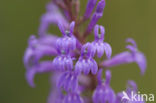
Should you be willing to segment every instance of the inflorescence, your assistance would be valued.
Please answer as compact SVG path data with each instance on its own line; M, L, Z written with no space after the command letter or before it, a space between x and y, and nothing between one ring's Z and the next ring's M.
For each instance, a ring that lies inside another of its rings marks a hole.
M133 63L133 62L137 63L141 71L141 74L144 74L146 69L146 59L143 53L139 51L136 43L132 38L128 38L125 42L131 43L125 47L129 50L118 54L112 57L112 49L109 43L105 42L105 28L101 25L97 24L98 20L103 16L103 12L105 7L105 0L88 0L88 2L83 16L79 16L80 8L80 0L52 0L46 7L47 11L41 18L41 23L39 28L38 37L34 35L30 36L28 42L28 46L25 53L24 58L24 64L26 68L26 79L31 87L35 87L34 78L35 74L52 73L50 82L51 84L51 89L50 94L48 98L48 103L121 103L121 98L123 94L119 93L116 94L110 85L111 79L111 73L110 68L121 64ZM48 28L50 24L57 26L62 34L62 38L55 35L48 34ZM128 81L126 93L130 95L130 91L134 91L137 92L137 85L132 81ZM86 41L87 37L92 34L92 31L94 31L94 41L90 42ZM87 27L82 31L80 31L80 28L84 22L89 21ZM42 60L42 58L47 56L55 58L52 60ZM123 103L144 103L144 101L140 102L129 102L125 100ZM102 78L102 73L105 72L105 79Z

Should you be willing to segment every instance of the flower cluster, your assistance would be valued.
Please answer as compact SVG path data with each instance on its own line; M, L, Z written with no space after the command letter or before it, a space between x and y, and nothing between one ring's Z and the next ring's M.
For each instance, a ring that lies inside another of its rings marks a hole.
M38 38L34 35L30 36L28 42L28 46L25 52L24 59L24 64L26 68L26 79L31 87L35 87L34 78L36 74L51 73L51 89L50 94L48 98L48 103L111 103L121 103L121 93L116 94L110 85L111 75L110 67L124 64L136 62L141 70L141 74L144 74L146 69L146 59L143 53L139 51L137 46L135 42L132 38L128 38L125 42L131 43L125 47L129 50L116 55L112 57L112 49L109 43L104 41L105 35L105 28L101 25L97 24L98 20L103 16L103 12L105 7L105 0L88 0L87 6L83 16L79 16L80 6L80 0L52 0L47 6L47 12L42 16L38 34ZM54 25L58 27L62 35L61 37L56 36L48 33L48 29L49 25ZM92 31L94 31L94 41L90 42L86 42L87 36L92 34ZM84 31L80 31L80 28L85 21L90 21L88 25ZM134 91L138 91L136 85L133 81L129 81L128 84L133 87ZM53 58L45 61L41 58L47 56ZM127 95L132 90L128 87L126 91ZM102 73L105 72L105 79L102 78ZM132 103L137 103L135 102L129 102ZM129 101L124 101L126 103Z

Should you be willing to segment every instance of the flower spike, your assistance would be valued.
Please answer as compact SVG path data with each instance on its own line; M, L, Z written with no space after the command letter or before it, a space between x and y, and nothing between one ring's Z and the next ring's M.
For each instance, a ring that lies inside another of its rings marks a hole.
M79 16L80 10L80 0L52 0L46 7L46 13L41 17L41 21L38 32L39 38L33 35L29 38L28 42L28 46L25 52L23 60L24 64L26 68L26 72L25 76L28 83L31 87L35 87L34 79L36 74L49 73L51 74L50 82L51 88L48 99L47 98L47 103L122 103L127 103L129 102L134 103L133 101L122 100L122 98L126 93L126 96L131 98L131 92L137 93L138 92L136 83L132 81L128 81L128 86L124 93L119 93L116 95L110 85L112 75L109 68L117 65L130 63L134 62L138 64L142 74L144 74L147 65L146 63L146 59L143 53L139 51L136 42L132 38L128 38L125 42L129 43L126 47L128 51L123 52L111 58L112 53L112 49L110 44L105 41L105 28L101 25L96 24L101 17L102 19L104 9L106 4L105 0L87 0L88 2L83 16ZM59 37L48 33L48 29L51 24L58 27L62 35ZM94 34L94 40L88 42L87 35L92 34L92 30ZM88 20L91 20L87 25L86 29L83 28L83 23ZM102 73L105 72L105 79L102 78ZM144 101L140 101L135 103L144 103ZM100 62L103 57L104 61ZM49 60L44 60L47 58ZM91 93L93 93L92 98Z

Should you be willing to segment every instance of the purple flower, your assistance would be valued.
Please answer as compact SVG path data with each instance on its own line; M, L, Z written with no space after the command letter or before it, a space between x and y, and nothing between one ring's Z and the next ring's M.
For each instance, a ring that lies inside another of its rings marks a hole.
M48 72L46 73L53 71L55 69L51 62L52 61L46 61L42 62L38 64L31 67L27 68L26 75L26 79L28 83L31 87L35 87L34 80L35 75L38 73L43 74L41 73L45 73Z
M110 86L111 73L108 69L106 72L106 79L104 83L102 79L101 80L102 73L101 69L98 74L98 85L95 90L93 94L92 100L93 98L93 103L108 103L106 102L111 103L115 103L116 98L115 94L113 90Z
M76 92L73 93L69 92L65 97L63 103L84 103L82 98L80 97L79 93L74 93Z
M48 99L48 103L62 103L64 98L64 96L61 90L60 91L60 87L59 89L56 84L57 84L57 82L59 79L59 77L61 73L57 72L53 72L53 74L50 79L51 87L50 93Z
M76 47L76 39L73 35L75 23L74 20L72 23L71 21L71 25L70 23L69 29L64 27L61 22L60 24L59 22L58 26L60 30L63 35L63 36L59 42L57 43L62 43L62 45L64 48L68 48L72 50L74 50Z
M125 103L145 103L143 99L142 101L141 98L139 101L138 96L137 94L134 99L135 100L132 100L133 96L132 98L132 93L135 94L136 94L138 90L137 91L137 86L135 82L131 80L129 80L127 84L127 88L126 91L121 92L117 94L117 96L116 103L122 103L120 102Z
M125 47L127 48L131 51L129 52L130 51L123 52L119 54L115 55L117 56L112 57L112 59L104 61L102 64L103 66L107 67L111 67L116 66L122 64L130 63L135 62L137 63L141 71L141 74L145 74L144 73L146 69L146 59L143 53L139 51L138 50L136 44L134 40L129 38L128 40L127 38L127 42L133 43L131 44L133 45L129 45Z
M49 25L52 24L56 24L57 25L60 21L63 25L67 26L68 24L68 22L62 14L57 6L58 5L52 4L54 3L49 3L47 6L47 11L41 18L41 23L39 29L39 35L42 36L46 34L47 34Z
M97 52L97 55L99 58L103 56L104 52L105 52L108 59L111 57L112 51L111 47L108 43L104 42L103 43L104 38L105 30L103 26L96 25L94 29L94 33L95 39L92 43L93 47L94 54L93 52L94 56ZM100 28L101 33L100 35L99 30Z
M85 46L84 44L81 50L81 56L80 56L78 61L77 62L75 66L75 70L77 73L84 72L84 74L88 74L91 70L92 74L96 74L98 69L97 63L96 62L93 58L92 56L93 54L92 48L93 48L91 44L90 43L86 43Z
M73 69L73 61L70 55L69 48L65 48L64 44L61 39L58 39L57 42L57 47L56 45L57 49L59 55L58 56L54 58L53 63L54 67L58 70L69 70Z
M53 65L57 68L55 69L62 70L69 70L73 69L73 63L71 55L71 52L69 51L76 49L76 40L72 33L73 33L74 29L75 22L72 22L69 27L70 30L65 30L64 26L60 23L58 24L59 28L63 35L63 37L58 39L56 43L56 47L59 55L58 56L54 58L53 63Z
M27 81L31 87L35 87L34 80L34 78L35 74L39 73L43 73L50 72L55 69L53 67L53 66L51 62L52 61L46 61L40 62L40 59L45 56L52 56L57 55L57 52L55 48L54 49L55 42L57 37L50 35L46 35L42 38L37 39L34 35L32 35L29 40L28 43L29 44L27 49L26 50L24 57L24 64L26 68L26 77Z
M97 0L88 0L87 6L86 9L84 16L84 19L88 19L91 15L94 8L96 4Z
M100 0L97 6L96 10L92 17L87 29L87 32L91 32L94 27L99 19L103 16L103 12L105 5L105 0L101 0L101 2Z
M78 87L78 75L73 71L68 71L64 73L63 72L58 81L58 87L63 87L63 89L65 89L67 91L71 91L69 90L74 91L76 91Z
M79 16L80 4L79 0L53 0L46 6L47 12L42 16L38 34L40 38L36 38L33 34L30 38L28 42L28 46L24 55L23 61L26 68L26 79L28 83L31 87L35 87L34 78L36 74L50 73L52 77L50 81L51 87L50 93L47 102L50 103L105 103L121 103L122 98L120 98L124 95L120 93L116 96L113 90L110 85L111 73L107 68L121 64L136 62L139 66L142 74L145 72L146 66L146 59L144 55L137 49L137 45L133 39L127 39L127 42L129 42L133 45L127 45L126 47L129 51L121 53L111 58L112 51L111 47L108 43L104 41L105 30L103 26L99 25L95 25L102 16L105 6L105 0L99 0L95 11L92 16L92 13L96 5L97 0L88 0L87 6L83 16ZM48 28L51 23L58 27L62 34L62 37L58 37L50 34L48 34ZM125 92L130 98L131 96L130 94L132 91L137 92L137 86L133 81L129 81L127 89ZM94 27L94 34L95 40L90 43L86 41L88 36L92 31ZM80 28L87 19L91 19L86 29ZM101 62L99 58L101 58L105 52L107 59ZM106 80L102 79L102 71L105 70ZM132 103L142 103L144 102L133 102L129 101ZM45 60L45 56L51 59ZM93 91L93 96L90 95ZM97 56L98 58L94 57Z
M56 69L59 70L64 71L65 70L69 70L73 69L73 62L71 56L65 55L61 55L56 57L55 57L52 64L53 64Z
M28 68L32 66L33 65L37 64L41 57L42 58L44 56L53 56L57 55L57 52L55 48L54 47L55 43L53 42L57 41L53 39L57 37L55 37L48 35L47 34L44 38L44 40L40 38L38 40L33 34L29 39L28 44L28 48L27 48L25 53L24 56L24 64L26 68ZM47 36L48 36L48 37L50 40L47 39ZM45 41L46 39L46 43Z

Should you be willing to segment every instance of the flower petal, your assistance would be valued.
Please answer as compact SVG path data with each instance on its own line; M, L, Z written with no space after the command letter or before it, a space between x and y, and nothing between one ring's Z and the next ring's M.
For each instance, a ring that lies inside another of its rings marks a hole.
M145 72L147 67L147 65L146 58L143 53L139 52L136 54L135 60L139 67L141 71L142 76Z
M107 58L110 59L111 58L112 50L111 46L107 43L104 43L104 47Z
M29 69L31 70L27 70L26 73L26 79L29 85L34 88L35 87L34 78L35 74L37 73L36 70L37 69Z

